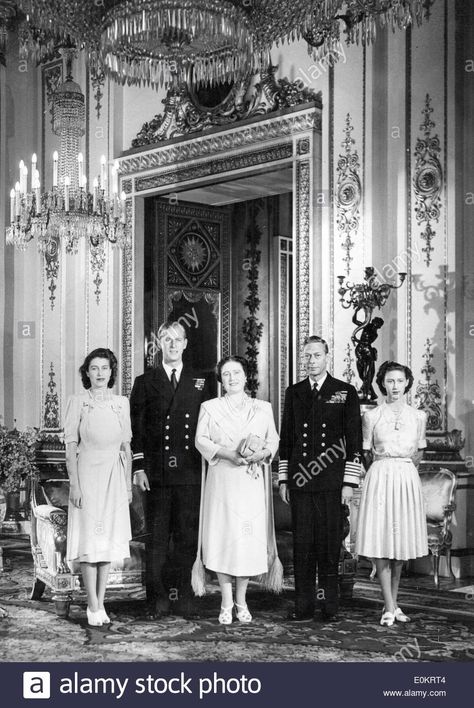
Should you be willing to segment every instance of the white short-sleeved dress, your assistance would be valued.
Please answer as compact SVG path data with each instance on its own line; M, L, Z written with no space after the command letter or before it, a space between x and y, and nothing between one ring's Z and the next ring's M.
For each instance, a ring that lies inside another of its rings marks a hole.
M117 561L130 556L129 543L131 536L131 529L127 489L125 456L120 451L122 443L129 443L131 439L130 413L128 398L112 394L110 399L98 402L87 392L68 399L65 418L65 443L78 442L78 474L82 497L82 507L78 508L69 503L68 517L67 560L91 563Z
M206 569L235 576L257 576L268 572L268 547L270 542L268 524L269 512L265 484L266 477L262 473L255 479L248 474L247 466L238 466L215 456L220 447L235 449L251 433L265 440L265 446L273 457L278 448L279 437L275 427L271 403L247 397L243 410L235 411L228 396L205 401L201 406L195 441L198 449L209 464L204 491L202 527L202 558Z
M411 459L415 452L426 447L426 413L405 404L399 416L384 403L376 408L366 412L363 417L363 449L373 451L374 460L367 473L362 491L356 540L356 554L371 558L386 558L398 560L407 560L428 555L426 518L419 474Z

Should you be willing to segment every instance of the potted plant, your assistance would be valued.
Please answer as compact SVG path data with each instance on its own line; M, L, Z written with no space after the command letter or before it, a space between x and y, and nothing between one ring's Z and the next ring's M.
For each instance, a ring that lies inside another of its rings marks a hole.
M7 509L18 513L19 501L19 492L26 482L30 482L39 479L38 469L35 463L36 446L40 438L39 429L28 427L25 431L20 431L15 428L11 429L0 424L0 487L7 497Z

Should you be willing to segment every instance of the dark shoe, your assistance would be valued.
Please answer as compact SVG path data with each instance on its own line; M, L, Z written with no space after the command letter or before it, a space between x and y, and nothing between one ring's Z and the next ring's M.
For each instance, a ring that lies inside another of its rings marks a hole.
M291 611L290 611L287 616L287 620L293 622L297 623L299 622L303 623L304 622L309 622L313 620L313 615L311 614L307 614Z
M159 620L166 616L170 614L169 602L165 600L159 599L155 603L151 603L147 605L145 615L146 619L150 621L154 621Z
M337 613L333 613L333 614L326 612L321 612L321 620L326 623L338 622L339 618Z

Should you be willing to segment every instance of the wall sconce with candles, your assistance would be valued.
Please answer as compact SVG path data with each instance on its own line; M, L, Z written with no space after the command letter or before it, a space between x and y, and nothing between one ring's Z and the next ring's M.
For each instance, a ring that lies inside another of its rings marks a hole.
M378 335L378 331L383 324L383 320L379 316L372 319L374 308L381 308L385 305L392 290L400 288L405 281L407 273L402 272L398 274L400 280L399 284L384 282L379 281L374 268L370 266L365 268L363 283L349 283L344 275L338 276L339 286L338 292L343 309L355 308L352 321L356 326L351 338L355 351L358 374L362 382L359 396L363 402L370 403L377 399L377 395L374 390L372 384L375 372L375 362L377 358L377 350L372 345Z

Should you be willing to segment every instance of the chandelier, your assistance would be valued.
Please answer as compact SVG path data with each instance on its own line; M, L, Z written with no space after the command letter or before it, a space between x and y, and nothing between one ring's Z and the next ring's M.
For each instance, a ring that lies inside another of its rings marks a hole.
M77 252L79 241L85 238L92 248L108 242L122 248L131 240L126 221L125 194L118 195L118 163L113 164L110 190L108 186L106 158L101 158L100 176L94 179L92 194L87 189L86 167L83 156L79 149L79 142L85 131L85 107L84 96L79 85L72 79L72 51L66 50L67 77L53 94L52 105L53 131L60 139L60 150L54 152L52 166L52 190L42 193L36 154L31 157L31 172L22 160L19 165L19 179L10 193L10 225L6 230L6 242L24 250L32 239L36 239L39 250L49 254L56 252L59 243L64 242L68 253Z
M405 30L414 21L419 24L429 13L433 0L99 0L15 0L17 6L26 15L28 24L41 34L28 33L28 50L41 56L42 42L34 37L54 36L58 42L71 41L87 49L92 70L104 73L119 82L143 86L167 84L174 78L190 80L197 84L211 84L239 79L245 73L266 68L271 45L303 39L307 42L309 51L318 57L334 50L342 35L347 43L369 43L374 40L377 24Z

